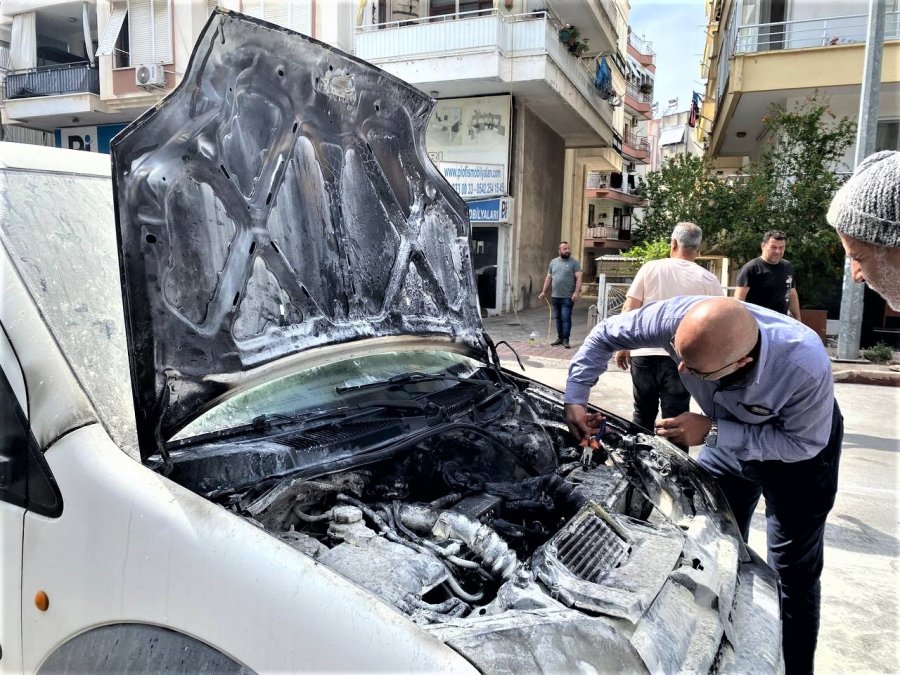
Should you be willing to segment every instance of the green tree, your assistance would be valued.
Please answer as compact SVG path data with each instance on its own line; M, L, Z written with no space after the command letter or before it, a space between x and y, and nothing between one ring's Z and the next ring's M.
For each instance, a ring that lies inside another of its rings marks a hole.
M640 244L636 244L622 254L625 257L634 258L647 261L662 259L668 257L670 250L670 239L665 239L652 242L647 242Z
M707 214L711 194L715 187L716 180L713 173L700 157L689 155L675 155L667 160L659 170L648 173L640 187L640 196L648 202L635 233L635 241L638 245L668 239L675 224L682 221L694 222L703 227L702 221Z
M649 173L642 189L648 205L634 237L639 244L668 237L675 222L688 219L704 229L704 251L715 250L728 256L739 265L759 255L761 235L771 229L784 231L788 238L787 257L795 267L801 306L812 307L830 304L839 299L844 255L837 236L824 219L828 206L841 181L834 172L840 169L844 154L853 141L856 124L847 118L837 119L826 102L813 97L792 107L774 106L765 117L766 140L760 155L740 174L726 181L718 180L711 166L696 157L673 157L658 171Z
M718 232L717 242L724 253L740 263L758 256L761 234L770 229L782 230L788 237L787 257L795 267L797 286L802 306L810 307L826 305L839 298L844 256L837 234L826 222L825 217L829 204L841 181L835 170L839 169L846 150L853 142L856 124L848 118L837 119L826 102L812 97L788 110L782 106L773 106L763 120L766 126L766 142L758 159L751 164L742 180L733 187L730 197L746 220Z

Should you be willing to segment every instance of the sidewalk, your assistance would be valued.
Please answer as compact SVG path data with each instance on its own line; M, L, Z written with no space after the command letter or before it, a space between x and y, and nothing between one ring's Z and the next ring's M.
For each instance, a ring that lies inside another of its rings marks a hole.
M588 309L595 304L595 298L586 298L575 303L572 316L572 328L570 337L571 349L549 346L557 338L555 322L551 317L550 307L547 303L518 312L485 318L482 323L495 344L504 340L517 352L525 364L540 365L544 363L549 366L564 368L587 336L592 326L588 326ZM900 386L900 366L832 362L832 371L835 382L889 386ZM497 349L502 360L515 362L515 357L505 345ZM533 331L536 337L534 345L530 344L529 337Z

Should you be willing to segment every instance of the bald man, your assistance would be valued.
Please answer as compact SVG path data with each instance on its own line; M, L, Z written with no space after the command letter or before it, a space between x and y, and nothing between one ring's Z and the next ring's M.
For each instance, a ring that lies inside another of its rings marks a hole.
M743 537L746 542L753 512L761 495L766 497L768 562L782 577L783 646L787 673L812 673L818 628L825 520L834 503L844 423L834 397L830 362L820 339L812 330L782 314L734 299L685 296L651 304L604 321L593 330L571 362L566 389L566 416L571 432L580 438L597 434L600 420L585 411L589 393L617 350L650 347L663 348L678 365L678 375L705 414L686 413L658 422L656 434L686 445L702 445L697 461L714 476L728 500Z

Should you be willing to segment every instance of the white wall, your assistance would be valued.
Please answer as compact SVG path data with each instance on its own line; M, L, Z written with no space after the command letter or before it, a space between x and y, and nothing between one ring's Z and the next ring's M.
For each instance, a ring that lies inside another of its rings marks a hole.
M837 118L848 117L854 121L858 120L859 106L859 94L832 94L821 97L828 101L830 108ZM879 119L900 119L900 92L896 88L892 91L882 90L879 103ZM856 147L855 141L847 150L840 166L835 169L838 171L851 171L854 166ZM806 97L787 98L786 104L788 110L793 110L795 105L802 104L806 101Z

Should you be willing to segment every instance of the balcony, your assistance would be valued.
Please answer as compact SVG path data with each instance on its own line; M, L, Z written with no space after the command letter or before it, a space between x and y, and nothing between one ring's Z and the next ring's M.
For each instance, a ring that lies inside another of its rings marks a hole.
M740 25L740 13L734 5L720 45L709 91L715 99L715 117L709 140L709 154L713 157L755 157L759 153L765 133L763 119L772 104L814 95L831 98L833 112L839 116L857 116L866 45L867 14L847 15ZM900 79L900 11L886 12L885 41L882 59L881 79L883 92L894 92Z
M651 151L649 143L646 138L636 136L632 131L627 131L623 136L622 153L635 162L645 164L650 162Z
M631 229L621 229L614 227L596 226L587 225L585 229L585 239L602 239L616 241L631 242Z
M592 72L559 41L559 21L545 12L506 16L492 10L358 27L354 38L354 51L357 56L373 63L426 91L439 92L441 98L477 96L508 92L520 98L571 147L608 145L612 142L613 108L600 95L594 84Z
M788 49L799 49L861 43L865 43L868 21L867 14L852 15L771 23L742 25L738 28L734 46L734 53L739 54ZM900 39L900 11L887 12L885 30L885 41Z
M587 176L585 199L604 199L632 206L641 206L644 202L639 198L634 174L625 174L618 172L591 172Z
M631 215L618 218L626 227L610 226L587 224L584 231L583 243L585 248L600 249L625 249L630 248L632 239L631 224Z
M629 82L626 86L625 99L625 105L635 113L640 115L647 119L652 118L652 92L646 92L642 91L636 86Z
M655 52L651 47L651 43L636 36L633 32L629 32L628 39L628 53L643 66L652 72L655 72Z
M46 66L25 70L7 72L6 78L6 99L16 99L82 93L100 94L99 72L96 66L87 63Z

